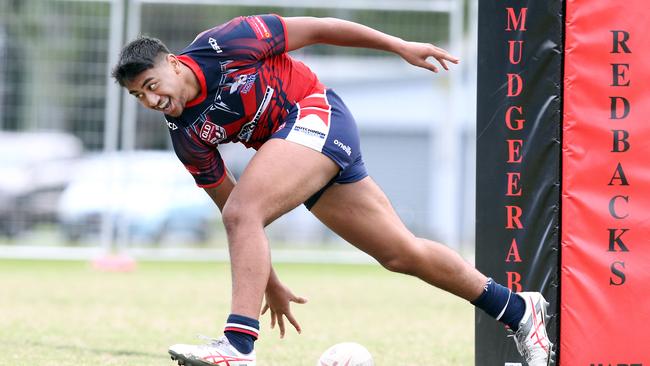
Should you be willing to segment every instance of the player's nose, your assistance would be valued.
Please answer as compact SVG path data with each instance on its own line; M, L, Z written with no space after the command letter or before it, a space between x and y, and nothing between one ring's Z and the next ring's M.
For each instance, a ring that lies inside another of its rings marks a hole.
M160 96L156 95L157 94L150 92L146 92L145 95L146 102L148 107L154 109L156 108L160 101Z

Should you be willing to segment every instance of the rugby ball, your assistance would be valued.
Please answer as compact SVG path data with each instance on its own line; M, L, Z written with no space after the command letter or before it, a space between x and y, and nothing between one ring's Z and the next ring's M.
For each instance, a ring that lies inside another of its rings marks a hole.
M358 343L348 342L344 342L335 345L327 349L320 358L316 366L374 366L374 362L371 355L367 349Z

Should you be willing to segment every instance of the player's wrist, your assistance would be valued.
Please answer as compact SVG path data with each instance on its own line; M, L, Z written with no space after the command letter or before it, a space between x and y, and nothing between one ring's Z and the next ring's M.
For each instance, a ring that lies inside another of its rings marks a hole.
M408 41L406 41L402 39L397 37L393 37L391 40L389 48L390 51L397 54L398 55L403 56L405 53L408 47Z
M269 280L267 284L266 290L267 292L272 291L279 289L280 289L284 286L283 285L279 280L277 277L273 277L273 275Z

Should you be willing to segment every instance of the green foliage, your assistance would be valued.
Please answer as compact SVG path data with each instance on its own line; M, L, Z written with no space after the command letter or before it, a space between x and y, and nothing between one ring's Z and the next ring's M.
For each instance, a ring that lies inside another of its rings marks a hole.
M196 334L219 336L229 309L230 297L229 267L225 264L195 263L139 263L138 269L131 273L106 273L95 271L85 262L0 261L0 346L4 364L73 366L84 365L174 365L167 355L167 346L176 343L197 343ZM332 344L345 341L356 341L366 346L374 356L377 365L473 365L473 309L468 303L411 278L391 273L377 266L367 265L279 265L276 269L280 277L297 293L309 298L309 304L294 307L294 311L303 328L302 336L291 329L283 341L276 330L269 330L269 317L262 317L262 337L257 343L258 365L299 366L315 364L320 354Z

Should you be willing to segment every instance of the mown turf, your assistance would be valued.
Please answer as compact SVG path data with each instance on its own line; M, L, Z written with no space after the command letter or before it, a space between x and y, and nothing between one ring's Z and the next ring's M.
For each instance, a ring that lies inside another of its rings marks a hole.
M228 264L200 263L139 263L136 271L129 273L105 273L96 271L84 262L14 261L0 260L0 365L76 366L81 365L123 366L174 365L167 355L167 347L174 343L197 343L196 334L220 335L230 302L230 275ZM262 317L262 337L257 343L258 366L314 366L320 354L333 343L354 341L365 345L373 355L377 366L473 365L473 308L463 301L412 278L390 273L374 265L280 265L275 268L280 277L297 293L309 298L309 304L294 306L294 311L303 328L302 336L290 330L284 340L280 340L277 330L269 330L269 317Z

